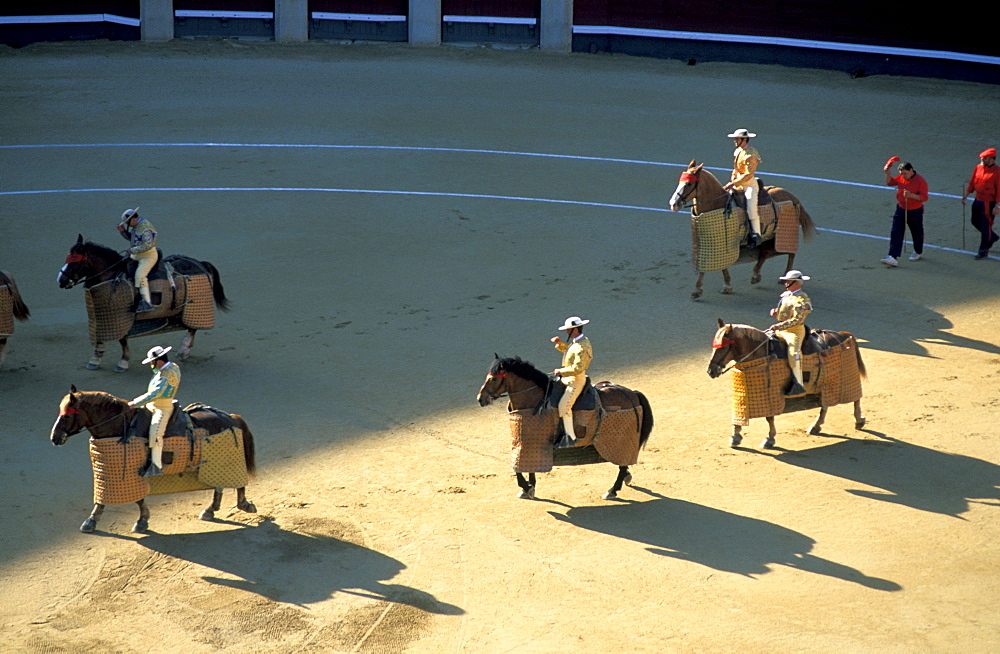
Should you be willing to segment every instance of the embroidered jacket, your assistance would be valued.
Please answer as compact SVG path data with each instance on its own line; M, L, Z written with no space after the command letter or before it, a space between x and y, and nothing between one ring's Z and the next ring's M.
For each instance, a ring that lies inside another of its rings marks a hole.
M976 200L986 203L1000 201L1000 168L995 164L987 167L979 163L974 170L971 178L967 186L966 193L970 193L975 192Z
M761 161L761 157L755 148L748 145L742 148L737 148L734 152L734 169L731 175L731 180L737 190L743 190L746 185L753 181L757 167Z
M795 291L786 291L782 293L775 318L778 322L772 327L777 330L784 330L803 325L808 315L812 310L811 301L807 294L801 290Z
M122 235L125 239L130 241L131 245L128 249L129 254L140 254L148 251L155 247L156 241L156 232L151 222L141 217L134 228L128 228L121 232Z
M562 377L567 376L576 376L585 374L593 358L592 345L586 336L581 335L571 343L559 342L555 344L556 349L563 353L562 362L562 367L555 370L556 374Z
M177 394L181 376L179 366L173 362L169 362L156 371L148 386L147 392L143 395L134 399L130 404L134 406L141 406L157 400L172 400Z

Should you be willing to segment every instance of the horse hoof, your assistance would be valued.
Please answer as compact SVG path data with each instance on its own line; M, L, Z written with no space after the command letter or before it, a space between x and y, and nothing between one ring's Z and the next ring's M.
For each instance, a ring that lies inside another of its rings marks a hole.
M237 507L245 512L250 513L256 513L257 511L255 505L251 502L247 501L238 504Z
M733 287L731 286L725 286L721 291L722 294L726 294L726 295L734 293L733 292Z
M122 366L120 363L113 368L113 372L120 373L127 372L128 370L128 365Z
M535 499L535 492L533 487L526 490L522 490L518 495L518 499Z
M617 492L613 490L609 490L601 497L606 500L611 500L616 499L618 498L617 493Z
M623 484L631 487L631 483L633 478L631 474L632 473L628 473L623 480Z
M132 529L133 533L146 533L148 529L148 521L145 519L139 519L134 525Z
M694 300L698 299L702 296L703 292L701 289L694 291L691 295L691 299Z
M821 428L820 426L813 425L807 432L811 435L818 435L822 433Z
M181 350L178 355L179 360L186 360L190 357L191 351L189 350Z
M742 436L734 434L731 438L731 447L736 448L741 444L742 440Z
M89 370L97 370L101 368L100 364L96 364L89 361L86 365L86 369Z
M93 518L88 518L81 524L80 531L84 533L91 533L95 531L97 523Z
M215 515L213 510L205 508L199 515L200 519L206 521L210 521L214 520Z
M750 283L752 284L756 284L760 282L762 278L760 275L753 275L751 278Z
M866 423L866 419L862 417L862 419L856 421L855 429L860 430L864 428Z
M774 448L775 444L775 439L773 438L769 437L763 441L761 445L761 449L769 449Z

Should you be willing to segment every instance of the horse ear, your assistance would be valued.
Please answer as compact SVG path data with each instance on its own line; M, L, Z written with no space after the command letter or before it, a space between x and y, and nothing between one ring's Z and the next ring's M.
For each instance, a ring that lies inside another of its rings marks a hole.
M688 166L689 170L691 168L694 168L696 164L696 161L697 160L693 159L689 162Z
M80 245L83 243L83 239L82 234L78 234L78 239L76 244L79 245Z
M71 384L70 391L71 394L77 393L78 392L76 387L74 386L76 385Z
M696 166L693 172L700 172L703 167L704 167L704 163L703 163ZM692 161L692 166L694 163L694 161Z
M496 353L494 353L494 356L496 360L499 360L500 358L498 354Z
M717 319L719 328L721 328L725 327L726 323L720 318Z

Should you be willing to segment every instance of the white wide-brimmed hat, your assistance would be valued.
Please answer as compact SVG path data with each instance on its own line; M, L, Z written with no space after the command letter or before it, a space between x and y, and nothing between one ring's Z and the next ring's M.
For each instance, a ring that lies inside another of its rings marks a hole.
M121 222L125 222L135 215L137 215L139 207L132 209L128 209L124 211L121 218Z
M581 327L589 323L589 320L585 320L577 316L571 316L565 320L563 325L557 328L559 330L567 331L571 329Z
M741 128L736 130L732 133L728 135L728 138L753 138L757 136L756 134L750 132L746 129Z
M780 281L807 281L811 279L809 276L803 275L800 271L796 270L789 270L785 275L779 278Z
M147 358L142 361L143 364L147 364L167 354L172 348L171 346L164 347L160 346L155 346L147 351Z

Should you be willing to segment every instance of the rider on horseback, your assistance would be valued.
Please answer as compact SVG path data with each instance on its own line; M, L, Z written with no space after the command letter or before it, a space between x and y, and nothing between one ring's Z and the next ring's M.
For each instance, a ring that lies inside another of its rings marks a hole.
M562 342L557 336L550 339L556 349L563 353L562 366L552 372L567 387L558 405L558 415L562 419L564 434L556 443L556 447L569 447L575 445L575 439L572 410L574 404L586 384L587 370L593 358L592 347L588 338L583 335L583 326L589 323L589 320L584 320L577 316L571 316L557 330L566 331L566 341Z
M730 182L723 187L725 191L736 190L746 197L746 209L752 230L748 238L747 246L752 247L759 246L761 230L757 199L758 193L758 180L755 176L756 168L762 160L757 150L749 145L750 139L757 136L745 129L738 129L727 137L734 139L735 147L733 169Z
M149 464L142 473L143 476L154 476L162 474L162 459L163 437L168 423L173 411L173 401L178 389L181 377L179 366L175 363L169 361L167 354L173 348L167 347L155 346L149 350L143 363L148 363L155 372L145 394L129 402L129 407L144 406L152 412L149 440L150 456Z
M797 270L791 270L778 279L785 284L786 291L782 293L778 307L770 310L770 315L779 321L766 330L768 334L777 336L786 342L788 347L788 361L794 377L794 382L785 393L786 397L797 397L805 394L801 365L801 353L802 343L806 335L804 321L813 308L809 297L802 289L802 282L811 279Z
M141 300L136 309L136 313L148 312L154 309L151 298L147 276L157 262L156 239L156 232L151 222L139 216L137 208L125 210L117 227L121 235L132 244L122 254L127 254L137 262L134 282L141 296Z

